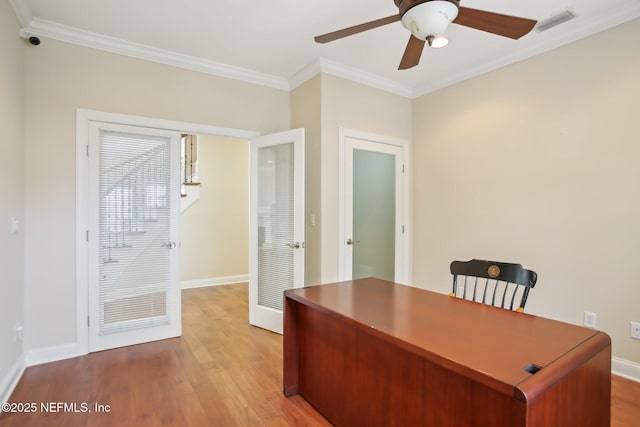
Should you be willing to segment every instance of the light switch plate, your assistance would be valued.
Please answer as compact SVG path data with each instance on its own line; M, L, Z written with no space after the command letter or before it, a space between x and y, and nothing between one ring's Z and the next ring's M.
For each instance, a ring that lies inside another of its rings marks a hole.
M19 228L19 221L17 218L13 217L11 218L10 233L13 234L14 234L18 232Z
M596 320L597 318L596 313L590 312L584 312L583 322L583 326L595 329L596 327Z

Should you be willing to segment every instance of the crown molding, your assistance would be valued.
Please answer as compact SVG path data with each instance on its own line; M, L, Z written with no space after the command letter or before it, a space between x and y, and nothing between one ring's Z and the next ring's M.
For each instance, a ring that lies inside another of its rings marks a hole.
M24 0L9 0L10 3L19 22L21 27L24 28L28 26L32 18L31 10L30 9Z
M593 15L582 19L578 14L575 20L584 19L578 29L559 33L556 37L550 38L527 49L523 49L516 53L465 71L453 74L443 79L435 80L424 86L417 88L414 92L414 98L427 94L495 70L532 57L555 49L640 17L640 3L633 0L625 6L605 15Z
M375 88L409 98L413 98L413 91L410 86L402 84L356 68L347 66L334 61L329 60L325 58L319 58L321 72L344 78L356 82Z
M320 57L309 64L294 75L290 80L290 86L292 90L314 77L320 73L328 74L339 77L398 95L408 98L413 98L413 92L410 86L401 84L391 80L383 78L377 75L324 58Z
M322 72L320 62L320 58L314 60L296 73L289 79L290 89L293 90L295 89Z
M290 87L287 79L262 73L239 67L156 48L71 27L40 19L34 17L24 31L31 34L113 53L164 64L223 77L260 85L277 89L289 91Z
M290 79L283 78L196 57L185 55L87 31L45 20L33 18L25 28L24 32L30 34L109 52L214 75L287 91L292 90L319 73L325 73L333 75L406 97L411 98L412 92L411 88L368 72L323 58L319 58L298 72ZM19 0L11 0L19 3Z

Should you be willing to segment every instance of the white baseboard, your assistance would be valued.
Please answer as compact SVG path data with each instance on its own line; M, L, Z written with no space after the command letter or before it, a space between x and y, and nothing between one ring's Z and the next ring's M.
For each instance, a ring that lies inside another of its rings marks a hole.
M56 361L67 359L83 355L85 353L79 350L79 346L75 343L66 344L27 351L25 363L27 367L33 366Z
M186 281L181 282L181 289L189 289L206 287L231 284L244 283L248 282L248 275L239 275L235 276L230 276Z
M612 373L619 376L638 382L640 382L640 364L630 361L614 357L612 359Z
M25 357L23 352L16 361L0 384L0 403L8 402L11 395L23 374L26 367L25 362ZM0 414L2 411L0 408Z

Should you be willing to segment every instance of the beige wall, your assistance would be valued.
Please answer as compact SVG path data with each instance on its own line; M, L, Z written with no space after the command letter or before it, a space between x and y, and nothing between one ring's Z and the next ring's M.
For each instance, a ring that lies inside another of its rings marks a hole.
M239 139L200 135L198 139L198 182L201 182L199 199L181 214L181 235L180 268L182 281L200 281L210 279L223 279L233 276L248 276L249 187L249 148L248 141Z
M412 103L409 99L334 76L323 74L321 85L321 180L322 264L321 281L326 283L338 280L338 166L339 162L338 149L339 140L338 131L341 127L379 135L402 139L411 142L412 136Z
M2 382L10 373L22 353L22 343L14 341L14 327L24 321L24 194L23 103L23 50L29 48L19 36L19 25L9 2L2 0L0 4L0 199L0 290L0 357L0 394L4 391ZM12 217L20 222L18 233L10 234Z
M640 261L640 166L640 108L640 57L631 42L640 38L639 19L550 52L414 100L414 284L446 293L450 288L449 263L455 259L483 258L519 262L539 273L538 283L528 300L527 312L581 325L583 311L597 312L597 327L612 335L614 356L640 363L640 341L629 339L630 321L640 321Z
M81 108L256 131L267 133L288 129L290 125L290 96L288 92L176 68L47 39L43 39L39 47L26 50L25 62L26 148L26 171L25 188L27 233L26 238L26 349L32 349L74 343L76 339L75 266L75 157L76 108Z
M291 128L305 128L305 226L305 284L308 286L322 283L321 278L321 233L322 225L320 220L321 206L321 78L319 74L291 92Z
M305 127L306 134L306 285L332 282L338 280L338 207L339 127L411 141L411 101L406 98L331 75L321 74L303 84L292 92L292 127ZM315 226L311 224L311 215L315 215Z

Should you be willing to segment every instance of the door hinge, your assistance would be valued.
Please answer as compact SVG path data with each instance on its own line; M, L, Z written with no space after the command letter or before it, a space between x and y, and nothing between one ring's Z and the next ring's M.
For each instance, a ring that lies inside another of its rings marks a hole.
M87 143L86 148L86 154L88 158L89 156L89 146Z
M89 230L86 230L86 240L88 243L89 239Z
M87 316L87 327L90 327L90 318L91 317Z
M405 231L405 225L403 225L402 228L402 232L404 235Z
M402 173L405 173L405 164L403 164L402 167Z

